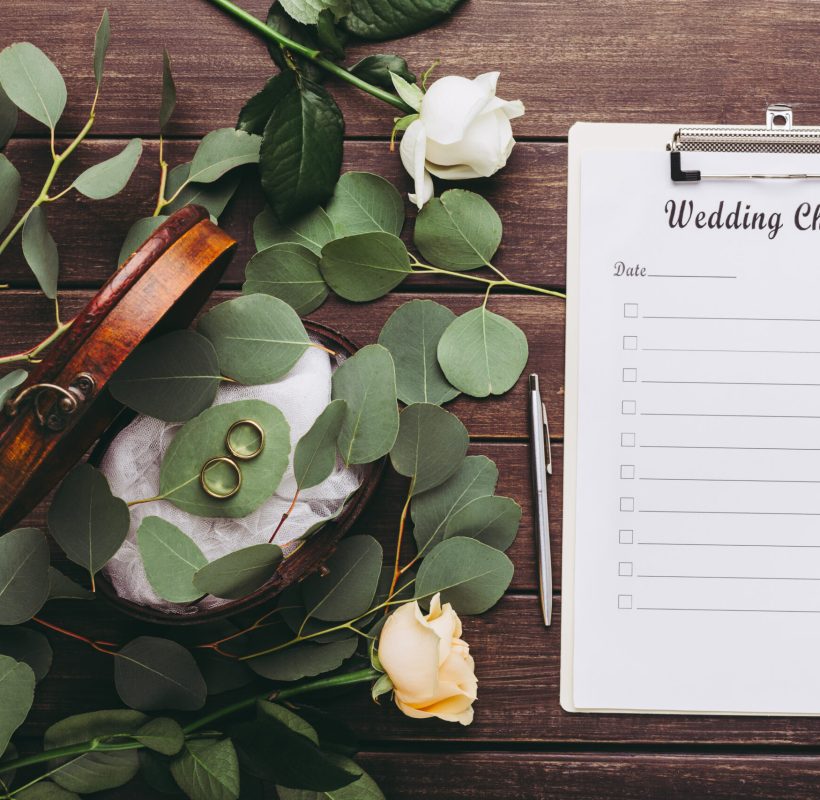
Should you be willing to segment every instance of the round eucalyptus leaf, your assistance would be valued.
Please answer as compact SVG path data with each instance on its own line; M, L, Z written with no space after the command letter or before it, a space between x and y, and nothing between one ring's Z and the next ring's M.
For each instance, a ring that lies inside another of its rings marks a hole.
M290 432L288 423L279 409L260 400L249 399L211 407L184 425L176 434L164 457L160 471L160 494L182 510L201 516L229 517L233 518L246 516L264 503L276 490L288 465L290 449ZM265 446L258 457L241 462L242 486L233 497L225 499L211 498L200 485L200 473L205 462L217 455L225 454L225 438L231 426L240 420L252 420L260 425L265 433Z
M339 435L338 444L343 460L347 465L369 463L387 454L394 444L399 429L399 417L397 403L395 370L392 358L387 350L380 345L368 345L341 364L332 377L332 399L343 399L347 404L347 411Z
M194 573L208 563L207 559L193 540L174 525L157 516L148 516L143 519L137 532L137 541L147 577L152 587L159 597L174 603L192 602L203 595L193 584Z
M209 650L201 650L194 654L207 685L208 696L216 695L244 687L253 680L253 675L246 663L236 660L228 659Z
M343 298L356 302L364 302L376 299L386 294L404 280L411 272L410 258L401 239L390 233L372 232L353 235L337 239L323 246L320 266L323 277L334 291Z
M11 736L25 720L31 708L34 699L35 675L30 666L6 655L0 655L0 753L4 753L9 744Z
M336 232L332 221L323 208L317 207L301 217L286 223L278 220L270 207L266 206L254 220L253 232L256 249L261 251L273 245L287 243L302 245L317 255L321 254L322 247L336 237Z
M333 622L350 620L367 612L373 602L378 586L383 557L382 547L372 536L359 535L343 539L333 554L325 563L327 574L315 574L302 581L302 597L308 613L312 618Z
M94 574L100 570L117 551L124 541L130 526L130 515L126 503L112 494L105 476L89 464L82 464L69 473L57 490L48 513L48 526L51 534L71 561L87 569L93 581Z
M29 665L34 673L37 682L41 681L48 673L52 665L53 652L48 639L38 631L22 627L0 628L0 654L7 656Z
M237 190L241 176L237 173L228 174L211 183L188 183L191 165L189 161L174 167L168 174L166 189L166 197L175 199L164 207L165 211L170 214L189 204L195 204L203 206L214 217L218 219Z
M2 87L2 82L0 82L0 149L5 145L13 133L18 121L18 113L16 105L9 99ZM0 224L0 230L5 226Z
M294 584L279 595L277 605L277 612L287 627L295 634L312 635L311 641L316 644L323 644L349 638L351 632L345 629L337 630L327 630L333 627L333 623L324 622L310 617L305 607L300 584Z
M174 755L182 749L185 741L185 736L181 727L175 720L165 717L151 719L134 734L135 739L150 749L168 756Z
M40 781L20 791L15 791L14 796L16 800L80 800L80 796L61 787L57 784L50 781Z
M170 422L186 421L210 406L213 402L221 379L220 368L216 352L209 339L193 331L182 330L172 332L139 346L116 372L109 384L109 389L116 400L140 413Z
M246 280L243 286L243 293L248 294L260 293L274 296L287 303L299 316L309 314L321 305L329 294L328 286L322 276L318 266L319 258L313 251L299 244L289 243L273 244L254 255L246 266Z
M0 233L4 230L13 217L18 204L21 179L19 172L14 166L4 155L0 154Z
M149 237L168 217L165 215L159 215L155 217L147 217L136 221L129 230L121 247L118 257L118 265L122 265Z
M252 593L269 581L275 573L283 557L282 550L275 544L262 543L250 546L227 554L200 568L193 577L194 584L201 593L208 594L227 599L240 599Z
M401 413L399 431L396 441L390 452L391 461L396 472L412 479L412 495L420 494L444 482L458 469L465 457L469 441L468 431L457 417L436 405L425 403L408 405Z
M310 344L308 336L298 315L291 306L282 300L265 294L251 294L224 302L211 309L199 322L199 331L214 343L223 373L233 379L246 384L260 384L274 381L286 374L296 363Z
M62 599L83 600L94 599L95 595L69 578L54 567L49 567L49 600Z
M476 397L503 394L511 389L522 373L528 358L528 344L525 334L511 321L480 306L458 317L450 324L441 337L437 350L438 361L448 381L464 393Z
M502 551L506 550L515 540L520 523L522 512L521 506L511 498L498 496L487 496L474 499L450 517L445 528L444 538L448 539L457 536L469 537Z
M88 198L98 200L110 198L124 189L139 162L142 152L142 139L136 138L130 141L120 153L87 169L76 178L72 185L79 192Z
M28 371L21 369L16 369L0 378L0 410L4 406L5 402L11 397L15 389L23 383L28 378Z
M327 214L332 221L337 236L343 237L372 232L384 232L398 237L401 233L405 219L405 207L400 193L391 183L380 176L365 172L348 172L343 174L337 183L332 197L327 206Z
M325 480L332 472L336 464L338 436L347 411L347 406L344 400L338 399L332 401L322 412L307 432L296 445L294 456L294 474L300 490L315 486Z
M192 160L187 182L192 183L210 183L220 178L229 171L244 164L258 163L261 137L231 128L222 128L210 132L201 140Z
M62 76L57 68L41 50L29 42L19 42L10 45L0 52L0 84L10 100L20 109L49 128L53 130L62 114L67 100L66 86Z
M238 800L240 792L240 775L238 759L233 743L229 738L216 741L212 739L188 740L182 752L171 764L171 772L177 784L189 798L196 800Z
M502 228L501 220L490 204L480 195L460 189L452 189L427 202L415 221L414 243L424 257L433 265L452 270L465 271L488 265L501 242Z
M197 710L204 705L207 691L205 682L191 653L181 645L171 640L148 636L142 636L133 640L117 651L114 662L115 684L118 695L127 706L142 711L166 709L187 710Z
M46 210L41 206L37 206L29 214L23 226L22 237L22 248L24 257L44 294L53 301L56 297L59 271L59 258L57 246L48 229Z
M447 380L438 363L437 354L438 343L444 331L456 319L456 315L449 309L431 300L412 300L398 307L390 316L379 334L378 342L389 350L395 362L398 398L405 403L431 403L440 405L457 397L459 393Z
M247 663L255 673L270 680L281 681L293 681L308 677L313 677L338 668L355 653L358 643L357 637L353 636L345 639L320 645L309 642L303 642L279 651L250 659Z

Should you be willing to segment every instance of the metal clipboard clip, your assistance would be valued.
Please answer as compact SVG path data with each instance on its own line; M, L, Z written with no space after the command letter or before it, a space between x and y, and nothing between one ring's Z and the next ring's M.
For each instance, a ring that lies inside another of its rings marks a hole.
M792 107L778 104L767 107L765 126L715 126L683 127L676 132L667 147L670 153L670 175L673 182L696 182L704 180L805 179L820 179L820 174L739 174L707 175L698 170L683 170L681 166L681 152L753 152L776 153L820 153L820 127L794 126Z

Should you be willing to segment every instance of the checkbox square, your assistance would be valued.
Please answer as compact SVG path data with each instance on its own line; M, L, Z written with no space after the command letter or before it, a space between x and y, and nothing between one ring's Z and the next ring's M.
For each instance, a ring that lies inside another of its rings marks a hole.
M633 562L619 562L618 569L618 575L622 577L631 577L633 574Z
M618 594L618 608L624 610L632 609L633 605L633 598L631 594Z
M638 304L634 303L624 303L624 318L638 318Z
M629 350L634 351L638 349L638 340L637 336L623 336L623 350Z
M632 400L623 400L622 403L622 415L635 415L637 407L636 401Z
M635 432L630 432L626 433L621 433L621 447L635 447L636 437Z
M634 512L635 506L635 501L633 497L620 497L620 511L625 512Z
M623 382L631 383L633 382L637 382L637 368L624 368L622 375Z
M620 529L619 532L619 544L633 544L634 540L634 531L630 529Z
M635 465L621 465L620 470L620 478L622 479L631 480L635 478Z

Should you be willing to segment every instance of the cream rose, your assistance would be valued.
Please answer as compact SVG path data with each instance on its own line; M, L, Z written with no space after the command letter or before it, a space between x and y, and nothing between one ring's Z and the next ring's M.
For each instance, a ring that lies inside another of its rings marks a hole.
M450 76L439 79L414 104L420 116L408 126L401 141L400 152L403 164L414 180L415 192L409 197L420 209L434 195L431 175L450 180L458 180L490 176L505 165L515 143L510 120L523 115L525 110L521 101L505 101L495 96L499 72L481 74L473 80L458 76Z
M474 659L470 656L468 644L461 639L462 627L460 620L450 604L441 605L439 593L432 598L429 614L425 615L416 601L401 605L386 621L379 642L378 655L382 665L393 684L395 702L404 714L417 718L438 717L444 720L469 725L473 719L473 704L477 695L477 680L474 673Z

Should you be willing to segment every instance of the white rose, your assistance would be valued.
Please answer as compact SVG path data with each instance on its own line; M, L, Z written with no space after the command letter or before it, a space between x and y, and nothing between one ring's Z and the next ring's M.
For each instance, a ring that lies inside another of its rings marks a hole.
M402 712L409 716L419 718L438 717L444 720L469 725L473 719L473 704L477 696L477 680L474 673L474 659L470 656L468 644L461 639L462 627L460 620L450 604L441 605L439 593L431 601L430 612L425 616L416 601L401 605L386 621L379 640L378 656L382 665L393 684L395 702Z
M525 110L521 101L505 101L495 96L499 72L481 74L473 80L458 76L444 77L433 83L416 106L419 116L406 130L401 141L400 152L403 164L414 180L415 192L408 196L420 208L434 195L431 175L450 180L457 180L491 176L505 165L515 143L509 120L523 115Z

